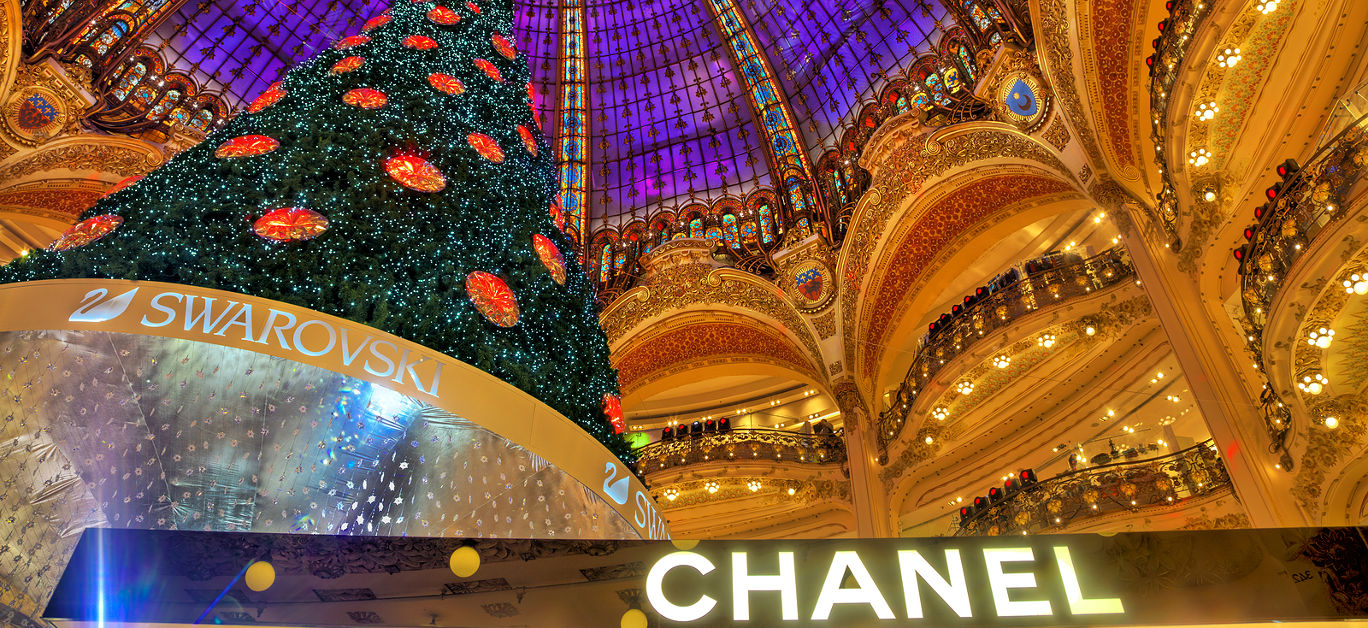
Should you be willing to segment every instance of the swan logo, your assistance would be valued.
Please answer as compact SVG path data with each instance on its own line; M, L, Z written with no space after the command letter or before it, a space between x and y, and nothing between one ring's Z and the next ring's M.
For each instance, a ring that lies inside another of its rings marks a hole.
M627 475L617 480L617 466L610 462L605 464L605 470L606 476L603 483L603 490L614 502L620 505L625 505L628 498L629 484Z
M92 290L85 295L76 310L67 319L72 322L97 323L111 320L121 315L127 310L139 288L136 287L116 297L105 299L109 292L106 288L100 288Z

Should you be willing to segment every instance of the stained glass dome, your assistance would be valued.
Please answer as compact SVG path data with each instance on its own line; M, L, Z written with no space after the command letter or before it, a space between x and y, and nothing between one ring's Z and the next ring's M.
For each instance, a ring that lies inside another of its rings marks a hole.
M979 23L1001 17L975 0L838 1L834 0L520 0L511 46L528 56L539 121L556 155L567 223L586 243L588 230L662 215L680 216L684 207L743 201L763 189L789 208L818 210L826 187L846 185L845 175L819 182L819 166L892 84L913 86L913 91L891 98L899 112L948 104L951 93L971 84L978 70L972 55L991 43ZM209 129L256 98L289 67L344 38L361 34L363 24L384 12L385 0L310 0L273 4L258 0L108 0L89 13L91 25L50 54L85 64L115 83L109 89L121 104L93 122L110 130L130 132L149 128L147 121ZM53 24L75 19L76 4L54 5Z

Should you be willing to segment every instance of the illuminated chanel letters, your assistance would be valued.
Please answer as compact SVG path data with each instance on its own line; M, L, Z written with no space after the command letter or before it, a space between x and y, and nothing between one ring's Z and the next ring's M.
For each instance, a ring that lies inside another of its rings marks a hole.
M800 579L793 551L776 551L777 567L768 573L752 570L747 551L732 551L730 557L731 620L739 621L799 621L801 609L812 609L808 619L815 622L828 621L836 605L867 607L879 620L924 619L923 584L955 615L963 619L973 617L973 596L986 597L996 618L1052 616L1063 610L1073 616L1120 614L1125 612L1120 599L1106 597L1086 598L1068 546L1056 545L1051 548L1059 581L1037 581L1037 574L1031 570L1038 558L1032 547L990 547L981 549L983 562L977 580L987 585L972 590L960 549L943 550L944 573L936 568L916 549L896 551L897 573L900 577L905 613L897 615L858 551L834 551L816 594L800 589L800 582L817 582L811 578ZM678 623L709 619L720 601L700 590L723 596L728 589L717 581L717 566L706 555L680 550L657 560L647 575L646 591L649 604L664 618ZM1054 609L1049 599L1021 599L1026 590L1048 587L1063 594L1067 609ZM753 608L752 596L759 591L778 596L778 608L767 602L762 613ZM666 577L680 567L691 571L670 576L673 583L685 583L666 590ZM681 595L679 588L695 592Z

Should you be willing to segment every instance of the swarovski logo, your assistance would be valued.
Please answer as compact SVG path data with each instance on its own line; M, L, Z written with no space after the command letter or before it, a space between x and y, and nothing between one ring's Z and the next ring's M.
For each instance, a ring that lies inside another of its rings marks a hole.
M620 505L625 505L627 501L628 497L629 482L627 477L623 477L614 481L617 475L617 467L611 462L605 464L605 472L607 475L603 482L603 491L615 502Z
M85 295L75 311L67 319L72 322L83 322L90 323L105 322L113 319L124 313L128 308L139 289L135 287L125 293L107 300L103 300L108 294L108 290L104 288L93 289Z

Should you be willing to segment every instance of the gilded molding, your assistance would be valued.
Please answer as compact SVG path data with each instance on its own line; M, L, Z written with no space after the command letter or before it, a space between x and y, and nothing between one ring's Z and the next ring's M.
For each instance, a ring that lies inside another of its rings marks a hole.
M80 137L67 136L61 146L45 148L11 163L0 166L0 181L10 181L43 171L59 169L104 171L123 177L146 173L162 164L161 153L148 144L142 149L129 145L110 142L108 136L98 136L101 140L93 142Z
M1008 157L1035 162L1058 172L1063 180L1072 180L1072 175L1051 149L1036 140L999 123L971 123L948 130L908 137L899 145L891 149L878 167L878 177L861 200L843 245L838 270L841 286L840 300L846 364L854 364L859 341L855 333L859 322L856 305L863 290L861 282L869 279L868 271L876 247L890 229L890 219L902 211L904 199L919 192L927 180L971 163Z
M1073 76L1073 54L1070 44L1068 18L1065 0L1039 0L1040 14L1038 36L1038 48L1044 51L1045 57L1044 70L1054 88L1057 100L1071 122L1076 134L1088 155L1094 162L1103 163L1102 156L1097 140L1085 114Z
M607 335L610 346L616 346L642 324L655 317L692 306L728 306L752 311L778 321L800 341L809 354L809 361L816 364L821 353L810 327L777 288L745 272L729 268L717 269L701 264L687 264L661 269L644 284L626 292L611 304L600 316L600 321Z

